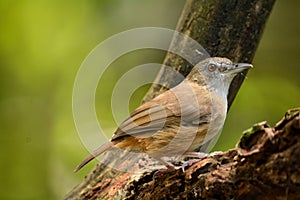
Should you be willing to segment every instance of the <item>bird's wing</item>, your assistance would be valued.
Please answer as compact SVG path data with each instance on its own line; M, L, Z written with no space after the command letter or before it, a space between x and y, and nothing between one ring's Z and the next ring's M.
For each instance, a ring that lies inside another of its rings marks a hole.
M209 113L206 108L203 108L204 102L192 102L194 97L190 96L194 94L190 91L186 90L180 85L170 90L163 93L152 100L140 106L125 120L120 125L112 137L112 141L120 138L125 136L132 135L143 138L149 137L156 132L164 128L167 128L171 126L189 125L196 126L202 123L206 123L209 119L208 120ZM180 94L180 97L177 95Z
M163 102L158 99L155 99L143 104L136 109L128 118L121 123L119 127L114 134L112 138L112 141L116 139L124 136L133 135L141 137L148 137L157 131L163 129L164 126L169 122L171 118L178 117L174 115L174 111L171 110L166 107L167 102ZM170 92L166 92L161 95L169 98L169 100L176 101L173 96Z

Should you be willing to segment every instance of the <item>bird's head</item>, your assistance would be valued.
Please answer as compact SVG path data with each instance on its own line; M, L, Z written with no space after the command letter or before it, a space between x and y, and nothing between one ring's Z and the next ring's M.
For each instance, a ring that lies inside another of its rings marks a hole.
M196 65L195 66L187 77L187 79L191 81L196 82L201 85L206 86L209 88L215 89L217 90L221 89L222 90L226 90L226 94L228 91L228 89L233 79L236 75L244 70L251 68L252 68L252 65L247 63L234 63L230 60L226 58L215 57L211 57L204 60L200 62Z

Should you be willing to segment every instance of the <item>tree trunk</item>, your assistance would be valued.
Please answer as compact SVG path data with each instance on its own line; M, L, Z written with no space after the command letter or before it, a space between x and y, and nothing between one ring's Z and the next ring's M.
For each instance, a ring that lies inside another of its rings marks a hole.
M161 177L153 177L156 170L148 171L143 166L154 165L152 160L147 157L139 157L129 158L124 155L116 155L110 152L105 155L103 162L108 161L114 165L114 169L99 164L85 179L82 183L74 188L64 199L109 199L140 198L155 199L172 197L176 198L203 198L210 197L221 198L216 194L222 194L221 199L227 199L233 197L251 197L252 191L264 192L263 188L269 188L274 189L274 193L269 191L271 195L282 191L273 186L275 185L282 189L280 181L284 174L276 174L274 170L268 175L260 173L249 175L262 168L257 168L262 162L258 158L268 158L261 155L275 156L271 148L263 151L260 147L262 143L250 143L252 147L258 147L257 152L246 156L247 148L241 147L203 160L187 168L185 172L178 170L166 174ZM251 62L266 22L274 4L275 0L200 0L187 0L178 24L176 30L189 36L201 44L211 56L226 57L236 62ZM163 85L153 85L143 100L148 101L167 89L173 87L177 84L172 74L168 74L166 69L162 68L156 79ZM192 65L175 54L167 53L163 64L174 68L185 76L190 72ZM240 75L233 80L228 97L229 107L233 101L245 77ZM284 193L289 195L295 188L291 175L285 174L290 186ZM281 136L270 135L266 143L277 141ZM265 132L266 124L256 125L262 129L259 133ZM132 172L125 172L117 169L128 168L129 165ZM279 129L275 132L269 131L270 134L282 135ZM264 180L273 180L272 184L265 184ZM263 163L270 164L277 164L270 162L264 159ZM180 45L182 49L186 45L183 40ZM257 184L265 187L253 187ZM250 148L249 153L256 149ZM132 173L134 172L145 172L143 173ZM275 166L270 165L270 169Z
M260 40L265 24L275 2L275 0L245 0L241 1L237 0L187 0L177 26L176 30L187 35L200 43L211 56L226 57L235 62L247 62L251 63ZM146 96L145 101L149 100L168 88L173 88L177 83L172 80L176 80L168 74L166 68L162 68L157 78L162 85L153 85ZM177 55L168 52L163 64L169 66L173 67L178 71L185 76L189 73L193 66L189 63ZM229 108L232 103L243 81L245 76L239 74L234 80L230 88L228 98ZM186 44L182 41L180 48L184 48Z

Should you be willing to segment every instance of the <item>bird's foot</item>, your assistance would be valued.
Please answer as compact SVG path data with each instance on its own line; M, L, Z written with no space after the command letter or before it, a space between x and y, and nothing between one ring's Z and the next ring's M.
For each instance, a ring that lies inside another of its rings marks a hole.
M205 158L209 156L209 154L202 152L186 152L181 156L184 158L190 157L195 158L201 159Z
M218 155L224 152L219 151L216 151L214 152L213 152L209 154L201 152L187 152L182 155L183 158L186 158L191 157L196 159L190 159L184 162L181 166L181 167L184 173L185 169L185 167L188 167L199 161L204 159L210 156L213 156Z
M161 177L166 174L173 171L177 170L178 168L173 165L169 164L165 166L168 168L166 169L160 169L154 173L153 177Z
M218 155L225 153L221 151L215 151L213 152L212 152L208 155L212 157Z

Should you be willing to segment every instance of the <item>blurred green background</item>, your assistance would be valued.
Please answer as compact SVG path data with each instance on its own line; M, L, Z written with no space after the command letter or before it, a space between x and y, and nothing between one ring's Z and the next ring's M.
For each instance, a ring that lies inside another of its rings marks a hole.
M72 113L72 92L74 80L81 63L90 51L99 43L114 34L134 27L156 26L174 29L184 4L184 0L149 0L145 1L131 0L126 1L116 0L89 1L27 0L20 1L10 0L1 0L0 5L0 19L1 23L0 42L0 89L0 100L1 164L0 199L60 199L77 184L82 180L84 176L95 166L96 161L90 164L77 174L73 174L72 170L88 153L81 143L74 125ZM215 149L224 150L234 147L242 132L256 122L266 120L272 125L279 120L287 109L299 106L300 98L300 82L299 78L300 70L300 26L299 17L300 1L296 0L277 1L270 17L253 63L255 68L250 71L231 109L222 135ZM98 118L102 120L106 130L112 130L116 128L110 110L110 97L114 84L122 74L134 66L150 62L162 62L164 52L149 50L145 50L128 54L118 59L107 71L99 84L96 97ZM145 86L136 91L129 106L131 110L138 106L148 87Z

